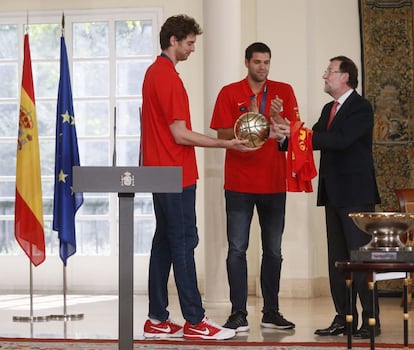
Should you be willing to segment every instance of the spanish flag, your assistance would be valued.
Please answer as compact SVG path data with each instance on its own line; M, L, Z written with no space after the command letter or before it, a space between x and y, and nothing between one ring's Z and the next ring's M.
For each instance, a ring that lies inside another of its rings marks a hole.
M16 187L15 210L15 235L16 239L31 261L36 267L45 260L45 246L43 216L42 195L38 131L35 102L30 52L29 39L27 32L24 37L24 55L19 119L18 140L16 162Z

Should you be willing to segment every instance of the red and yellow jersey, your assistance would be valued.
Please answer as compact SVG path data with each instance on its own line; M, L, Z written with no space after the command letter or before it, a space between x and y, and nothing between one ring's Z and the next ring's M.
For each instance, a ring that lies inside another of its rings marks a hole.
M233 191L249 193L278 193L286 191L286 162L285 153L278 150L277 140L268 139L262 147L256 151L244 153L230 150L226 152L224 189ZM249 111L252 96L254 95L246 78L241 81L230 84L222 88L218 95L210 126L214 130L220 129L233 128L235 122L239 116ZM257 98L258 107L263 107L261 113L268 117L271 102L276 96L283 100L283 108L279 115L290 121L300 120L299 110L293 89L289 84L267 80Z
M172 62L166 57L158 56L156 60L148 69L145 75L142 91L143 95L142 116L142 161L144 166L181 166L183 170L183 187L194 185L198 178L198 174L194 146L190 146L180 145L176 143L170 130L170 125L176 120L185 120L187 128L191 130L191 125L188 96L182 81Z

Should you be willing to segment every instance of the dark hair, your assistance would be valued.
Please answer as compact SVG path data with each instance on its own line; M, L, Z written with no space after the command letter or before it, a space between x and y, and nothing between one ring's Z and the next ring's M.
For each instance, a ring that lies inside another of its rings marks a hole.
M167 49L170 45L170 37L175 36L178 41L185 39L189 34L193 34L198 35L202 34L202 30L198 23L192 18L186 15L182 14L169 17L164 23L161 28L160 33L160 45L162 50Z
M271 51L269 47L265 44L261 42L255 42L247 47L245 51L245 59L249 61L252 57L254 52L267 53L269 53L269 57L271 57Z
M331 63L333 61L339 61L341 62L339 67L340 71L344 73L348 73L349 77L347 85L351 87L351 88L356 89L358 85L358 69L354 62L349 58L345 56L337 56L335 57L330 59Z

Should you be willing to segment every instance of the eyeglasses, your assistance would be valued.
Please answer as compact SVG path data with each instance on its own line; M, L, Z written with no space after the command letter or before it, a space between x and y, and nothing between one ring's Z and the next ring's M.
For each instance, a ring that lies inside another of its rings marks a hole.
M325 75L329 75L335 73L344 73L340 71L333 71L329 69L325 70L324 73Z

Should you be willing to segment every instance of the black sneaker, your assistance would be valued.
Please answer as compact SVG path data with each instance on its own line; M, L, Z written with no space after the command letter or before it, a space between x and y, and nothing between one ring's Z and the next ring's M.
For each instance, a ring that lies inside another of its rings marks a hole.
M281 314L277 311L275 311L265 312L262 318L261 325L262 327L266 328L287 329L291 329L295 328L295 324L285 319L282 314Z
M249 330L249 328L246 316L247 316L245 312L240 311L236 311L230 315L227 321L224 325L223 327L226 328L233 329L237 332L245 332Z

